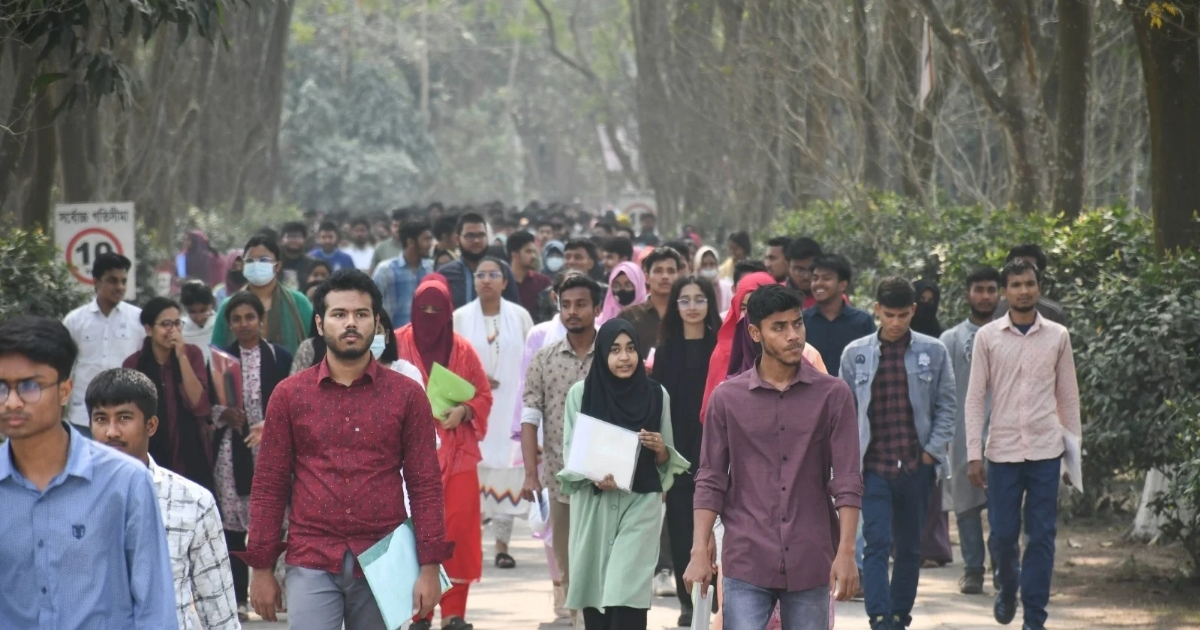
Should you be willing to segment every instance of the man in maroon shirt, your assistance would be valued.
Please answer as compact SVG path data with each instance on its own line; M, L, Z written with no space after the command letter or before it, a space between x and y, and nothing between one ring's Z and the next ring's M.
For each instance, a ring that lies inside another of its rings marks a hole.
M715 546L712 529L718 515L724 525L723 556L724 618L738 628L764 628L778 601L784 630L828 630L830 593L845 602L857 591L858 577L855 561L855 540L862 490L857 422L852 393L844 381L824 375L802 360L805 338L801 294L781 285L766 285L751 294L747 308L750 336L764 348L757 367L719 385L709 399L694 500L694 541L684 583L706 589L715 569Z
M533 234L525 231L518 231L509 236L506 241L506 247L521 304L529 313L535 323L540 323L538 309L539 295L551 286L552 280L547 276L537 271L539 250Z
M438 565L451 557L452 545L445 541L444 502L435 445L434 419L426 396L416 382L375 362L369 350L381 308L381 293L365 273L349 268L331 276L324 311L315 319L328 349L326 360L278 384L269 403L250 501L250 537L243 559L254 569L249 594L254 610L267 621L275 621L281 590L271 570L277 558L286 549L290 626L318 630L385 630L383 619L356 558L407 520L402 484L407 483L421 571L413 595L421 617L432 611L440 596ZM287 543L280 542L283 516L290 499L290 526Z

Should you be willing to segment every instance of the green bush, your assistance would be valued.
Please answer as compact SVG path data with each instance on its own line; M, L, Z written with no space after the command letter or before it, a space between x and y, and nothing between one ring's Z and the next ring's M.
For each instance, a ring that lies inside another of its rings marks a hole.
M84 302L88 298L79 288L59 254L51 237L39 231L25 231L17 229L0 229L0 319L20 314L38 315L61 319L70 311Z
M1163 518L1162 533L1167 539L1180 541L1190 558L1194 577L1200 577L1200 508L1200 451L1200 396L1193 396L1184 405L1170 404L1169 409L1181 418L1180 431L1175 435L1172 449L1176 463L1166 471L1170 481L1167 490L1151 503L1151 508Z

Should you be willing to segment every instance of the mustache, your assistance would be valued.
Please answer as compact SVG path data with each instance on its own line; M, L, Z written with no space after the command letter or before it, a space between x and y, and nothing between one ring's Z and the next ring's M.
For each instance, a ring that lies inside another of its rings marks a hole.
M119 447L127 447L128 443L124 441L120 440L108 440L104 443L108 446Z
M338 339L346 339L351 336L360 337L358 338L363 338L363 335L356 330L351 329L342 334Z

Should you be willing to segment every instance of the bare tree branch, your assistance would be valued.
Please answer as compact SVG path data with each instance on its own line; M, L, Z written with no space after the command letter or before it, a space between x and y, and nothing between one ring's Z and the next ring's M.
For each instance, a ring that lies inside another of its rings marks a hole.
M561 51L558 44L554 21L552 13L543 0L534 0L545 19L547 25L548 43L548 49L551 54L568 66L580 73L591 82L596 83L597 77L590 67L586 66L583 62L571 58Z

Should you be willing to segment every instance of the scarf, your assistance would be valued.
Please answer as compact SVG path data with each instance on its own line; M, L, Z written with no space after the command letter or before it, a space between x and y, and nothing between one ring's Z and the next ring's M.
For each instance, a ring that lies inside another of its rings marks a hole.
M661 383L670 396L670 406L676 450L691 462L690 470L694 475L699 463L699 430L688 428L695 427L691 423L700 421L699 413L703 394L703 384L695 381L697 369L687 363L687 346L688 342L681 331L671 336L655 350L654 379ZM706 329L701 355L709 357L716 345L716 330Z
M913 285L918 299L916 312L913 317L911 327L913 331L939 339L943 331L937 317L940 300L940 290L936 282L925 280L920 280ZM933 291L933 299L927 303L920 300L921 294L927 290Z
M510 420L514 409L519 410L522 402L523 383L519 376L522 356L525 345L525 331L521 315L524 308L505 299L500 299L499 322L499 336L490 343L499 343L499 356L494 365L492 359L493 355L489 341L490 334L480 300L476 299L457 311L454 316L454 329L472 345L479 357L486 373L499 382L499 386L492 389L493 402L487 424L490 429L480 445L483 459L482 464L489 468L503 469L512 467L515 461L513 440L500 427Z
M156 414L159 419L159 430L150 439L149 454L158 465L184 476L210 490L213 486L211 459L206 448L204 429L184 399L180 362L173 350L169 353L174 398L172 402L167 395L162 367L154 356L151 336L147 336L138 355L136 369L147 376L155 385L158 397Z
M249 425L241 432L234 432L231 438L232 467L237 496L246 497L250 495L253 480L254 462L252 450L243 440L248 435ZM259 345L260 361L260 399L264 418L269 399L275 388L288 374L290 366L280 366L278 354L272 344L260 339ZM216 430L212 442L212 451L217 454L225 434L233 430L230 426L226 426ZM241 357L241 346L236 342L224 350L233 357Z
M304 323L301 318L298 306L292 293L277 281L272 294L272 307L267 313L268 332L267 341L277 344L294 352L302 340L306 338Z
M727 372L727 378L736 376L755 367L756 361L762 352L761 345L755 342L749 332L749 319L743 316L738 323L731 347L731 352Z
M717 343L709 363L708 372L702 406L701 419L705 417L708 400L716 386L725 380L728 375L733 344L742 314L742 303L745 297L761 286L775 284L775 280L770 274L763 272L755 272L741 278L723 323L717 335Z
M622 333L627 334L636 345L641 344L632 323L618 317L603 324L597 334L591 369L585 379L580 411L595 418L635 432L642 430L659 433L662 425L663 395L661 386L647 376L645 366L639 354L636 370L630 378L618 378L609 370L608 359L612 345ZM653 450L643 448L640 452L633 479L632 491L639 493L662 492Z
M435 362L448 367L454 343L453 322L453 308L448 285L444 277L436 273L427 275L422 279L415 292L412 305L411 323L417 348L425 375L429 374ZM433 306L439 310L435 313L426 313L423 309L428 306Z
M225 295L230 295L244 288L247 283L243 271L233 269L235 263L243 260L243 256L239 251L228 255L225 261L225 265L226 271L224 276L225 280L224 283Z
M643 303L647 300L648 295L644 273L638 265L629 261L625 261L616 265L608 277L609 285L598 322L602 324L607 321L616 317L623 308ZM630 305L621 305L614 295L612 287L613 281L623 273L635 286L635 299Z

